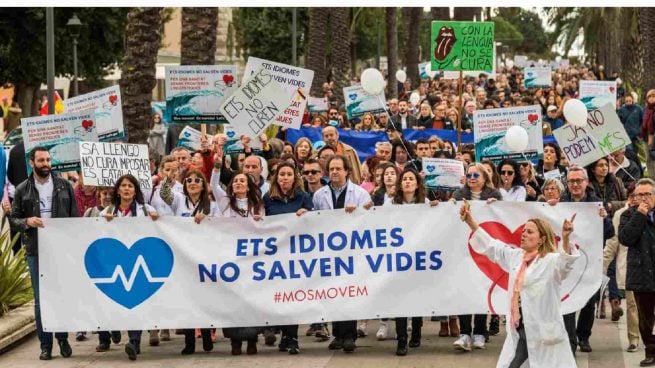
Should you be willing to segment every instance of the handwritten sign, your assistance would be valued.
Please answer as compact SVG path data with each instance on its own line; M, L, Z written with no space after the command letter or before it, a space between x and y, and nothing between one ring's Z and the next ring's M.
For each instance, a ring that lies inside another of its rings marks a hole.
M126 174L132 174L138 181L141 189L151 189L151 176L148 149L147 145L98 142L79 142L79 151L82 157L81 164L81 168L84 184L91 186L114 186L117 179Z
M617 98L617 85L616 81L597 81L581 80L579 85L580 99L586 106L588 110L598 109L600 107L608 103L615 105Z
M167 115L169 115L172 123L179 123L198 122L214 124L219 123L226 123L225 117L220 112L218 108L225 98L233 93L237 86L236 81L236 67L229 65L187 65L185 66L166 66L165 71L166 75L165 79L166 103Z
M587 118L587 125L584 127L577 127L571 124L567 124L560 128L553 131L553 135L565 154L569 162L574 163L580 166L586 166L601 158L629 145L631 141L626 132L614 108L613 104L607 104L597 109L595 109L589 112Z
M432 158L422 158L422 169L426 172L425 183L426 188L433 190L438 190L453 191L461 187L461 179L464 175L464 167L461 161L452 159Z
M39 146L47 148L51 156L51 167L53 172L64 171L76 171L80 169L80 155L78 141L98 141L98 131L96 115L93 110L79 112L50 115L21 119L22 133L24 142L28 173L32 173L29 163L29 154L35 147Z
M506 108L500 109L478 110L473 114L474 126L474 136L476 155L476 160L480 161L487 158L497 162L505 158L516 159L525 157L530 160L535 160L543 157L543 140L541 106L531 106ZM507 129L517 125L526 129L529 139L527 149L523 152L517 152L510 149L505 142L505 136Z
M526 88L550 88L552 83L552 71L550 67L527 67L524 71L524 84Z
M249 57L244 74L244 79L249 78L257 70L261 68L265 69L272 75L274 80L285 90L289 98L292 102L273 122L273 124L294 129L299 129L302 123L304 112L308 102L309 90L311 87L315 71L253 57Z
M122 139L125 136L124 129L121 92L120 87L117 85L89 93L77 96L64 101L64 108L66 113L94 110L97 124L97 133L99 141L110 141Z
M492 71L494 66L494 22L455 22L433 21L432 26L431 49L431 70L456 71Z
M260 68L257 72L252 75L239 89L226 99L219 109L240 134L244 134L256 139L274 121L292 104L292 99L279 85L275 80L273 75L265 68Z
M364 91L363 87L360 85L354 85L356 86L344 87L343 89L347 114L349 119L350 119L362 116L368 112L373 114L383 112L385 111L386 100L384 95L384 91L377 95L371 95Z

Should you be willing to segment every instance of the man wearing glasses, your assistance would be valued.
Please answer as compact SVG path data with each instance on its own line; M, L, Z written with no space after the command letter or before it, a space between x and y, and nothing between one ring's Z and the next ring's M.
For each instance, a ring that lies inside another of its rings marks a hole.
M564 315L564 321L574 356L578 345L583 353L592 351L589 341L595 317L595 307L600 298L599 291L591 297L587 303L580 311L576 326L575 312ZM588 179L586 170L578 166L572 166L567 173L568 192L563 195L560 202L603 202L600 198L595 195L593 191L587 191ZM604 204L600 207L599 214L603 219L603 242L614 235L614 229L609 218Z
M305 191L313 197L313 194L317 191L322 187L327 184L327 180L322 177L323 172L321 168L320 162L315 158L309 158L305 163L303 167L302 174L305 184Z
M633 292L637 307L639 318L639 329L641 337L646 347L645 352L645 359L640 362L640 366L644 367L655 366L655 335L653 335L653 327L655 323L655 283L653 255L655 251L655 233L653 208L655 207L655 181L649 178L643 178L637 182L634 194L637 205L623 213L620 220L618 237L620 244L628 246L626 285L626 289Z

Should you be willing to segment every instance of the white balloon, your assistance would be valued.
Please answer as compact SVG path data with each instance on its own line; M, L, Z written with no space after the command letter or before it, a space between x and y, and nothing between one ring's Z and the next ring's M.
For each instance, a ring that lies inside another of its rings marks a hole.
M396 72L396 78L398 82L403 83L406 81L407 77L406 72L403 70L401 69Z
M518 126L512 126L506 131L505 141L507 145L511 150L521 152L527 148L529 140L528 134L525 128Z
M508 69L512 69L514 66L514 61L510 59L509 58L506 62L506 65Z
M414 106L416 106L420 100L420 95L416 92L412 92L412 93L409 98L409 102Z
M380 71L374 68L368 68L362 72L361 79L361 84L364 90L368 93L372 95L377 95L384 91L385 84L384 77Z
M575 126L580 127L584 127L587 123L587 109L584 103L577 99L569 99L565 104L563 108L563 112L564 116L568 122Z

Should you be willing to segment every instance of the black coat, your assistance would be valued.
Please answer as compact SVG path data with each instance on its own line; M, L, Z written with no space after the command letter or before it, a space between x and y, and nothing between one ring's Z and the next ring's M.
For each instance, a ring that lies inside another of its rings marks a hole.
M620 219L618 240L621 244L628 247L627 262L626 285L626 290L646 292L655 292L655 277L653 273L655 269L654 255L655 251L655 226L646 216L638 212L636 208L631 208L623 213Z
M21 240L26 249L27 256L38 256L38 236L37 228L28 227L26 223L27 218L34 217L40 217L39 193L35 185L33 174L28 179L24 181L17 186L13 202L10 217L10 222L15 229L22 232ZM73 188L71 184L65 180L53 175L53 192L51 214L51 218L59 218L78 217L78 211Z

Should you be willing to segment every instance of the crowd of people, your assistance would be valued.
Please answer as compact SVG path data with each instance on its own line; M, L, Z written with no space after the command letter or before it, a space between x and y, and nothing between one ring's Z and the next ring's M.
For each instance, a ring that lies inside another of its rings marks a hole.
M483 75L465 80L462 105L458 102L457 81L438 78L421 82L415 90L405 83L398 97L389 99L386 113L365 115L356 121L349 121L342 108L332 104L326 114L306 114L306 125L320 129L322 137L320 144L303 137L293 143L286 141L284 129L274 138L258 136L263 149L255 151L244 136L242 152L225 154L227 135L202 136L200 149L194 152L178 146L166 153L161 117L156 115L150 137L153 189L144 191L132 175L121 176L113 187L87 187L79 174L52 174L49 151L43 147L31 150L29 162L33 173L28 177L11 153L8 172L11 206L4 202L14 232L21 232L34 289L37 327L41 344L41 359L50 359L55 338L64 357L72 355L67 333L48 334L41 327L39 296L37 227L43 226L43 217L103 216L108 222L115 217L137 217L184 216L201 223L208 216L236 217L255 222L267 216L290 213L300 216L313 210L340 209L346 212L365 211L372 207L423 203L432 207L443 201L542 201L554 206L561 202L599 202L605 242L605 267L610 278L609 293L610 318L616 322L624 313L620 300L627 299L629 352L638 351L640 335L647 349L643 366L655 366L654 308L655 284L653 254L655 250L655 227L653 218L655 183L647 177L652 160L640 158L638 147L651 147L655 126L655 89L648 92L644 108L637 105L635 96L619 85L617 111L633 144L583 168L569 163L556 143L545 143L543 158L537 162L506 159L499 162L476 158L473 145L460 145L437 136L412 142L403 138L404 129L456 129L461 116L462 132L474 129L473 113L478 109L538 104L543 108L544 135L566 124L562 111L565 100L577 97L577 85L580 79L596 79L594 68L579 66L553 73L553 89L528 90L523 87L522 74L518 68L500 71L494 80ZM511 367L518 367L525 360L545 358L524 341L539 338L529 330L534 327L532 320L523 321L523 316L543 316L529 301L515 301L512 293L512 316L482 315L437 316L440 326L439 337L454 337L453 348L466 352L481 348L506 325L512 351L502 358ZM222 334L231 340L231 354L240 356L244 340L247 354L257 354L258 336L263 334L265 345L273 346L279 338L278 349L295 355L300 352L298 324L268 328L225 328ZM579 312L551 318L565 333L571 353L593 351L590 342L597 307L600 318L606 318L605 296L597 292ZM311 324L305 334L329 342L328 349L355 352L357 338L365 338L373 321L348 321ZM431 157L459 160L466 170L459 189L452 191L427 190L421 160ZM555 251L548 225L531 219L523 251L527 255L515 256L526 268L538 264L537 260ZM339 138L343 129L386 131L390 140L378 143L372 157L359 157L357 151ZM397 355L402 356L421 345L423 316L412 316L411 323L405 318L395 318ZM218 332L205 326L178 331L186 336L182 354L193 354L197 337L202 339L203 350L211 351ZM501 263L488 249L502 249L480 232L468 208L462 206L462 217L479 239L478 250ZM99 332L97 352L107 351L122 339L119 331ZM141 331L129 331L125 351L131 361L141 353ZM169 340L172 330L149 331L149 345ZM390 339L387 319L381 319L375 337L380 340ZM562 233L567 236L572 230L573 219L564 222ZM574 257L567 244L564 262L569 264ZM334 101L330 84L325 84L326 99ZM516 278L519 292L524 276L522 272L511 276ZM415 106L408 101L413 92L421 97ZM575 366L574 360L562 357L562 366ZM86 332L77 332L77 339L88 339Z

